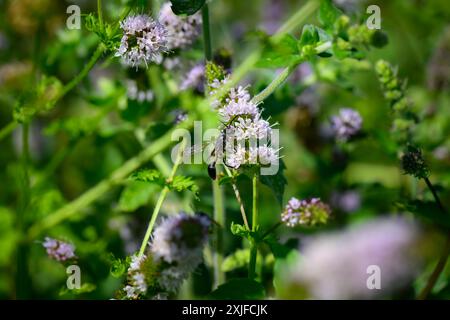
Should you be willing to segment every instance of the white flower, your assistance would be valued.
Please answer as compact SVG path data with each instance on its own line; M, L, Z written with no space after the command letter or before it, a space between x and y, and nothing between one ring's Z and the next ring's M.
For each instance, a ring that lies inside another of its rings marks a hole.
M237 140L258 139L264 139L270 136L271 130L270 124L266 120L260 119L257 115L256 119L248 118L244 118L240 117L233 123L233 127L234 133Z
M159 16L159 21L168 31L168 41L167 46L169 50L177 49L181 49L185 48L189 46L196 40L200 33L200 28L202 23L202 19L200 13L185 17L181 17L176 15L172 12L171 6L167 1L162 7Z
M76 256L74 252L75 251L75 247L71 244L58 240L48 237L46 237L43 246L46 250L48 256L58 261L66 261L70 259L76 258Z
M121 57L126 64L134 67L143 64L147 65L151 61L159 63L161 61L163 52L167 51L167 30L159 22L155 21L150 17L146 15L138 15L134 16L130 16L120 23L121 28L123 29L123 36L121 40L121 44L115 55Z

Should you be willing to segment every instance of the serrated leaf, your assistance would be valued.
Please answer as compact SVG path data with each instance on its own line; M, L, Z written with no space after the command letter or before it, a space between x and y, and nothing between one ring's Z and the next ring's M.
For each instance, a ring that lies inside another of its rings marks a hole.
M131 174L130 178L131 180L157 184L161 186L165 186L165 179L160 172L154 169L141 169Z
M208 298L218 300L238 300L263 299L265 296L265 290L263 286L257 281L246 278L235 278L237 279L232 279L221 285L215 290L208 295Z
M251 235L251 231L246 228L245 226L232 222L231 225L231 231L233 235L236 235L245 238L249 238Z
M169 184L169 188L178 192L187 191L189 191L193 193L197 200L198 196L199 188L192 179L191 177L181 176L175 176L171 182Z
M130 256L125 259L117 259L112 256L111 259L111 263L110 272L113 277L118 278L122 277L127 271L128 267L130 263Z
M282 159L280 159L279 165L279 169L275 175L261 175L260 178L261 183L267 186L271 189L281 207L283 201L283 197L286 184L287 186L287 181L284 175L284 171L286 167Z
M292 35L286 34L279 42L278 40L276 44L270 43L266 46L263 52L262 56L260 60L257 64L258 67L269 68L276 68L285 67L290 65L296 61L300 59L299 50L297 44L297 40Z
M172 4L171 8L175 15L182 15L184 14L189 15L193 15L194 14L202 8L205 3L205 0L170 0Z

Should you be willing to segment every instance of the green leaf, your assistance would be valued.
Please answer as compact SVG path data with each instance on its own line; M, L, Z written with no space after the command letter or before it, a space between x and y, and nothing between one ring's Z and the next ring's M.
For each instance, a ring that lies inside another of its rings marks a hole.
M264 49L261 59L257 62L257 67L268 68L279 68L288 66L300 59L299 50L296 39L291 35L287 34L279 41L275 44L269 42Z
M283 197L286 184L287 186L287 181L284 175L284 171L286 167L282 159L280 159L279 169L275 175L261 175L260 178L261 183L267 186L271 189L281 207L283 201Z
M199 200L198 196L199 188L192 179L191 177L181 176L175 176L171 182L169 184L169 188L178 192L187 191L189 191L193 193L197 200Z
M219 185L221 185L232 184L233 180L233 178L229 176L224 176L220 178L219 179Z
M110 272L113 277L118 278L122 277L126 273L130 263L131 258L129 256L125 259L115 258L112 254L111 257L111 263Z
M165 184L165 180L161 173L158 171L154 169L141 169L131 174L130 178L131 180L144 182L151 183L155 183L159 185L164 186Z
M208 295L208 298L218 300L244 300L263 299L265 296L265 290L263 286L259 283L253 280L246 278L235 278L237 279L232 279L221 285L215 290Z
M149 202L152 195L155 192L154 187L145 182L139 181L130 181L127 185L121 194L119 201L119 209L122 211L129 212L134 211L140 207L145 205Z
M205 0L170 0L172 4L171 8L173 12L177 15L181 15L185 14L188 15L192 15L194 14L202 8L205 3Z
M250 254L250 250L248 249L239 249L235 251L230 255L225 258L221 266L221 270L224 272L229 272L234 270L243 268L247 266Z
M321 24L322 25L328 29L328 28L332 28L337 19L341 14L341 13L333 4L331 0L322 0L319 8L318 15L318 19Z
M301 37L299 42L299 46L302 47L309 45L314 45L318 43L320 39L319 35L318 28L313 25L308 24L303 27Z
M245 238L249 238L251 235L251 231L247 229L247 227L243 225L237 224L233 222L231 224L231 231L233 235L236 235Z

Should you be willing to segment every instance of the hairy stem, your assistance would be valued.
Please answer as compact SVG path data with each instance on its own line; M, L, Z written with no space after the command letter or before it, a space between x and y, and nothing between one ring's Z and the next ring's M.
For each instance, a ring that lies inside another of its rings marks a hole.
M449 257L450 253L450 235L448 235L444 247L444 249L441 255L437 264L429 278L425 286L419 294L418 297L419 300L425 300L431 292L435 285L440 275L444 269ZM424 178L427 186L429 188L433 195L436 203L440 209L444 214L448 214L440 199L432 183L428 178Z
M240 209L241 214L242 216L243 222L247 229L250 230L249 224L248 223L247 216L245 212L245 210L240 194L239 190L234 182L232 182L232 187L234 191L236 199L237 199ZM225 166L224 167L229 177L232 177L232 174L229 169Z
M143 255L147 246L155 224L157 218L163 203L167 195L170 190L168 186L165 186L159 196L151 217L151 219L148 226L138 254L139 256ZM186 140L183 140L178 151L177 158L170 174L167 180L168 182L172 181L175 176L177 170L183 159L183 154L186 143Z
M252 181L253 198L252 205L252 232L255 233L258 228L258 190L257 188L258 178L257 174L254 174ZM249 264L249 270L248 275L249 279L254 279L256 275L257 246L258 245L255 239L252 239L250 255Z

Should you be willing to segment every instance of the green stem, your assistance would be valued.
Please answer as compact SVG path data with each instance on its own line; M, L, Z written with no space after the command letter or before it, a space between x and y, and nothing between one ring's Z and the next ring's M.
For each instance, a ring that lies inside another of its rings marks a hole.
M258 191L257 186L258 178L257 174L254 174L252 181L253 196L252 207L252 232L255 233L258 228ZM249 270L248 275L249 279L254 279L256 275L257 248L258 244L255 239L252 239L250 256L249 263Z
M155 224L157 218L163 203L166 197L170 190L168 186L165 186L159 196L151 217L151 219L148 226L138 254L139 256L143 255L147 246ZM168 182L172 181L175 176L177 170L183 159L183 154L186 142L184 139L180 146L178 153L177 158L170 174L167 180Z
M101 31L103 32L104 30L103 18L102 11L102 0L97 0L97 6L98 18L100 26Z
M112 188L120 183L120 182L143 164L150 160L156 155L167 149L172 143L172 136L173 130L184 128L186 129L192 127L193 121L188 120L178 127L170 131L147 147L141 153L125 162L121 167L117 169L107 178L103 180L76 199L63 207L47 216L42 220L31 227L28 233L27 240L33 240L44 231L59 224L68 219L78 214L80 215L85 214L81 211L97 200Z
M252 99L252 102L256 103L256 104L261 102L271 95L271 94L285 82L290 75L298 66L300 64L306 60L302 58L294 62L283 70L266 88ZM315 51L318 55L319 54L327 50L331 47L331 42L326 42L316 46Z
M319 0L310 0L298 11L293 15L279 28L274 36L274 41L279 41L284 34L291 32L300 24L313 14L315 10L317 10L320 4Z
M18 211L17 222L18 233L22 236L25 231L26 212L30 201L30 194L29 163L29 123L24 123L22 126L22 166L23 170L21 207ZM22 242L19 242L17 247L16 256L17 261L16 278L16 297L19 299L23 299L27 298L30 284L28 269L28 248L26 244Z
M256 104L264 100L272 94L278 87L282 85L292 72L296 69L300 62L297 62L292 64L283 70L267 87L252 99L252 102L256 103Z
M220 285L225 282L225 274L222 270L223 258L223 228L217 228L215 238L215 244L216 246L213 259L214 271L214 288L216 288ZM212 181L213 188L214 210L214 220L221 226L225 226L225 211L223 197L223 190L219 184L218 179Z
M245 211L245 209L241 198L240 193L238 189L236 184L233 181L232 183L232 187L234 191L235 195L236 198L240 207L240 210L245 227L246 225L247 230L251 230L250 229ZM228 175L228 176L232 178L232 174L228 167L224 166L225 169Z
M203 30L204 48L205 58L208 62L212 60L212 47L211 40L210 27L209 12L209 8L207 3L206 2L202 8L202 22Z
M425 300L431 292L439 278L440 275L443 271L448 260L450 253L450 235L448 235L444 247L443 251L436 266L433 271L425 286L419 294L418 297L419 300ZM440 199L434 187L429 178L425 178L426 185L432 193L436 203L442 212L444 214L448 214Z
M19 123L15 121L11 121L11 122L0 130L0 141L7 136L13 132L15 128L19 125Z
M101 56L104 52L106 48L103 44L99 44L95 51L88 62L77 76L76 76L68 83L64 86L61 92L57 97L54 102L55 103L63 97L77 85L88 75L89 71L93 68L97 61Z

